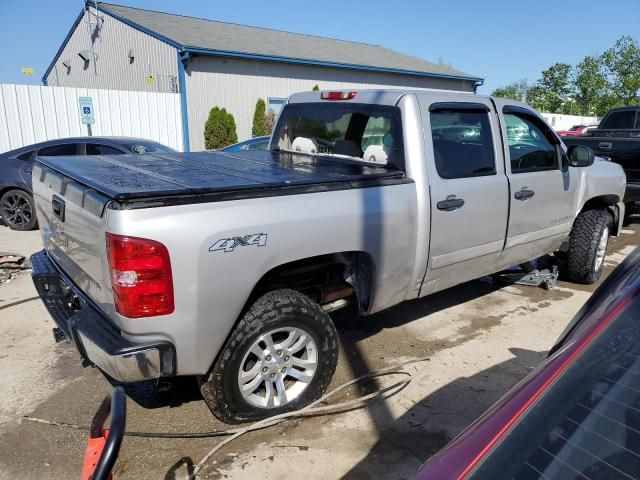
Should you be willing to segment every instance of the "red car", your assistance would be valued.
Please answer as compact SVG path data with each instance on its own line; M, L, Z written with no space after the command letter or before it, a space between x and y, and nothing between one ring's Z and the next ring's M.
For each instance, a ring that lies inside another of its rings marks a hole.
M640 248L638 248L608 278L581 309L554 346L545 362L516 386L465 431L423 465L414 477L419 480L478 479L555 480L574 479L640 479Z
M588 126L589 125L575 125L570 128L571 129L557 131L556 133L561 136L566 135L581 135L583 132Z

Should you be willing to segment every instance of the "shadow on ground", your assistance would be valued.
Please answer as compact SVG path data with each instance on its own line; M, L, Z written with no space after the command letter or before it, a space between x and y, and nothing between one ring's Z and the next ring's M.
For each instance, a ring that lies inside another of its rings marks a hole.
M640 207L636 207L632 209L631 214L627 215L627 216L624 220L623 226L626 227L635 224L640 224Z
M390 416L383 402L373 400L368 407L369 413L377 425L379 439L367 456L351 469L343 478L349 479L398 478L409 478L419 466L471 423L544 359L547 353L514 348L509 351L516 357L469 377L463 377L449 383L417 403L398 419L389 421Z
M385 330L393 329L432 314L486 295L502 287L503 286L475 280L425 298L403 303L384 311L368 317L360 317L354 308L348 308L337 312L332 316L339 333L343 349L343 358L347 359L352 378L371 372L378 365L371 365L367 358L373 357L371 350L378 349L378 355L374 355L380 360L380 352L390 355L409 355L416 353L404 350L405 345L398 341L390 345L366 348L367 352L360 352L356 344ZM125 386L126 393L130 398L144 408L177 407L186 403L202 400L196 377L179 377L159 384L160 392L156 391L156 381L141 382ZM360 384L360 393L365 394L378 387L375 382ZM411 343L405 347L421 348L418 341L406 339ZM389 349L393 347L399 347L394 351ZM386 339L383 343L391 343ZM390 331L386 333L400 333Z

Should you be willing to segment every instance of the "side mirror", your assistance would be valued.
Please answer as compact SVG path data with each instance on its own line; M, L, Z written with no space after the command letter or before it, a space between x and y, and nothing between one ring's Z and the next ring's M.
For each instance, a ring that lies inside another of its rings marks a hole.
M568 148L567 153L568 165L576 167L587 167L593 164L595 157L594 153L592 149L586 146L580 145L573 145Z

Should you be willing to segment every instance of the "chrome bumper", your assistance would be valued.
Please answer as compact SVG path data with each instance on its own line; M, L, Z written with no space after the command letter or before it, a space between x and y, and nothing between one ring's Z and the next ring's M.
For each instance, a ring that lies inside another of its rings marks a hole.
M96 343L80 331L78 331L78 337L82 346L86 358L93 364L112 378L120 382L127 383L162 377L161 362L161 353L158 348L154 347L145 348L125 353L110 354L101 349Z
M34 254L31 258L33 268L32 279L40 297L59 329L54 335L57 341L64 338L73 341L88 365L95 365L107 375L118 382L127 383L175 375L175 346L169 342L163 341L148 343L134 343L123 336L120 330L55 264L44 251Z

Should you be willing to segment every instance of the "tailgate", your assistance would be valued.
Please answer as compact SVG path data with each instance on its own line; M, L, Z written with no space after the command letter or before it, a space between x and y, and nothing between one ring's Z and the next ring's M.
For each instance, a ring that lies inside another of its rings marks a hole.
M99 305L108 311L113 309L113 299L110 286L106 256L105 234L106 230L106 206L109 201L107 197L40 163L35 163L32 176L34 199L44 247L55 262L79 288L87 294Z

